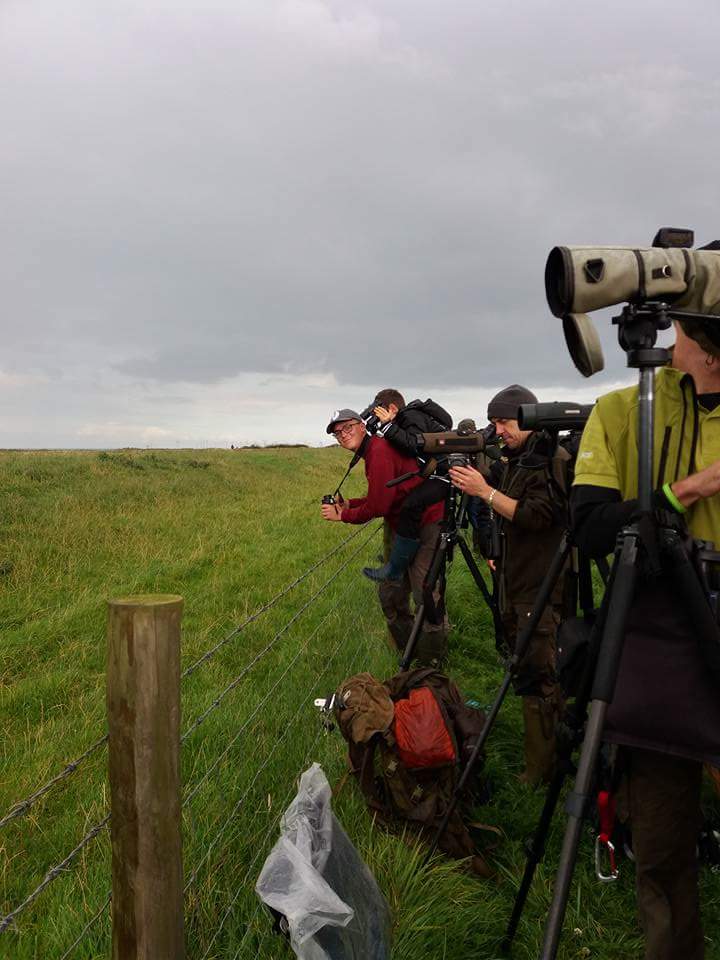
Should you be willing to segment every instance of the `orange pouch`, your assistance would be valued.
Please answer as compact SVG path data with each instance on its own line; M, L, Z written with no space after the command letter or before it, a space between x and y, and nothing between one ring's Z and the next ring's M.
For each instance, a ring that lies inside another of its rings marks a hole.
M454 763L456 759L455 749L439 706L431 690L426 687L411 690L408 698L395 701L394 732L399 757L404 766L411 768L426 768Z

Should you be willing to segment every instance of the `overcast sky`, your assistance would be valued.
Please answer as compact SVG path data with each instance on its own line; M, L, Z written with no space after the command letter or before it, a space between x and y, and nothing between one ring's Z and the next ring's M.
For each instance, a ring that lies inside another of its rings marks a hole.
M600 317L608 371L586 382L574 369L544 298L543 269L548 250L557 243L649 244L659 224L695 227L698 244L720 236L717 159L720 142L719 6L715 0L602 0L210 0L1 0L0 5L0 292L2 307L0 447L198 446L280 441L325 442L324 426L334 407L366 405L379 387L396 386L411 397L432 395L457 417L482 417L490 393L511 382L526 382L545 399L592 398L628 376L607 316Z

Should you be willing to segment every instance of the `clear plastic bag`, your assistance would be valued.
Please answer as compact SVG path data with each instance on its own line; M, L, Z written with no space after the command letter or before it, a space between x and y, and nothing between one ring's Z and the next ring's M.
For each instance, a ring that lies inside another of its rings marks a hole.
M263 902L286 919L292 949L300 960L390 960L390 915L388 906L372 875L331 810L331 790L324 772L318 764L313 764L301 777L297 795L283 815L281 823L281 836L266 860L256 885L256 892Z

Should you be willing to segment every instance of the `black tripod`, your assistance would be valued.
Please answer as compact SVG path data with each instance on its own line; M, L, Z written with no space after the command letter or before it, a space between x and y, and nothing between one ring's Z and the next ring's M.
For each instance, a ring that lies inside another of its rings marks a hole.
M636 518L619 533L611 578L592 632L588 660L573 709L567 715L569 732L562 747L557 773L549 789L529 855L526 870L503 946L508 948L517 927L535 866L541 857L547 832L565 777L572 772L572 752L582 739L576 779L565 805L568 818L540 960L552 960L556 957L578 849L583 819L587 810L608 707L613 697L628 616L633 601L640 565L650 574L659 574L661 569L669 570L702 645L709 657L720 656L720 636L709 602L677 529L658 526L652 508L654 368L667 363L668 351L655 347L658 330L670 326L667 307L661 303L647 303L640 306L628 305L614 322L618 324L620 345L628 353L627 365L639 369L639 423L638 512Z
M485 722L466 764L431 846L429 856L434 853L479 759L521 662L526 654L534 633L549 602L557 582L565 567L573 547L569 534L564 532L555 556L542 582L527 620L516 640L513 652L506 661L504 678L486 717ZM577 554L573 572L575 579L572 592L573 608L577 607L578 596L586 620L592 616L593 603L592 579L589 560Z
M588 696L595 670L597 642L601 632L607 605L604 599L599 616L595 618L592 606L592 587L590 583L590 594L585 593L585 598L581 603L586 624L593 623L589 644L589 654L579 686L579 691L575 701L566 707L562 722L556 728L557 757L555 773L547 791L544 804L532 839L528 845L525 869L516 897L501 948L504 954L509 953L532 883L536 869L544 856L547 837L558 800L566 778L575 772L572 758L575 750L582 741L582 731L587 708ZM603 575L604 581L608 587L608 579ZM610 596L609 588L604 597Z
M503 634L501 618L497 604L484 579L461 531L467 527L467 494L459 495L459 491L448 481L441 531L436 544L432 562L423 586L423 601L417 608L411 632L399 663L401 670L407 670L411 662L418 637L428 615L433 621L444 614L444 598L447 563L452 562L455 545L459 547L466 564L492 615L497 643L501 644ZM436 609L433 594L439 582L441 586L440 610ZM406 479L406 475L390 482L398 483Z

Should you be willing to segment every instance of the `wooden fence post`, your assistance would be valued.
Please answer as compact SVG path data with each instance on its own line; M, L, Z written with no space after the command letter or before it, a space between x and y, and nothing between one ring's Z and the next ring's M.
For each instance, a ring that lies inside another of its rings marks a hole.
M173 595L148 595L110 600L108 612L107 702L109 737L109 774L111 794L112 877L112 960L184 960L184 946L180 760L180 628L183 598Z

